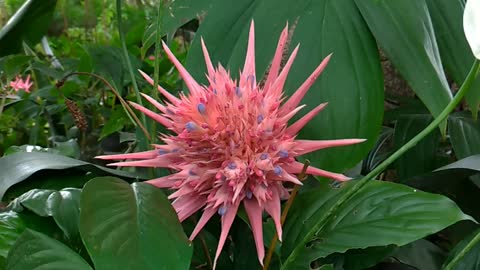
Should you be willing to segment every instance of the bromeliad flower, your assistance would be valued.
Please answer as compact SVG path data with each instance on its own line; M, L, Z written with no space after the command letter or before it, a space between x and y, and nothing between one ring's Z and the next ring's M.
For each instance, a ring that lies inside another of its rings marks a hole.
M30 82L30 75L28 75L25 81L19 76L16 77L16 79L10 82L10 87L13 89L17 92L22 89L26 91L24 92L30 93L30 89L33 84L33 82Z
M281 71L282 56L287 40L288 26L283 30L269 71L262 86L257 83L255 74L254 25L252 21L245 64L238 81L231 78L229 72L220 65L214 68L203 40L202 47L207 67L209 86L198 84L175 57L164 43L163 46L168 57L175 65L189 90L189 94L182 94L177 98L159 86L159 92L168 100L163 105L149 96L141 94L162 113L157 113L132 102L132 106L171 130L176 135L162 135L163 145L156 145L154 150L138 153L102 156L97 158L112 160L133 159L108 165L117 166L164 167L179 171L171 175L147 181L154 186L176 190L169 196L181 222L203 208L203 213L190 237L194 239L211 217L216 213L221 216L221 232L215 258L215 264L223 247L238 209L243 204L251 224L259 261L263 263L264 253L262 222L262 214L265 210L274 220L279 239L283 238L280 220L280 200L288 198L289 192L284 183L303 184L294 176L302 171L303 164L294 159L299 156L325 148L360 143L363 139L321 140L301 140L295 139L298 132L317 114L325 107L327 103L321 104L288 127L288 121L306 105L299 105L301 100L328 63L330 56L326 57L294 94L284 102L283 90L287 75L298 52L297 46ZM343 175L326 171L310 166L306 173L342 181L349 179ZM152 85L152 79L141 71L145 79Z

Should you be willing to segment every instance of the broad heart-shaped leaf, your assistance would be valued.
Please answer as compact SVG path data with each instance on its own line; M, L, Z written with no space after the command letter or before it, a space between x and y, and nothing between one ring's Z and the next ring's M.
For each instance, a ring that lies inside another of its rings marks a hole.
M19 52L22 48L22 42L24 41L31 44L38 42L43 35L47 32L57 1L55 0L27 0L21 7L9 20L5 26L0 31L0 56L2 56Z
M434 31L425 0L354 0L376 39L386 54L422 101L434 116L438 116L452 98L448 83L445 76L436 41ZM446 131L446 121L439 127L443 135Z
M188 269L192 253L192 248L179 223L178 218L166 197L161 190L145 183L135 183L131 185L117 178L109 177L98 177L88 182L85 186L81 195L80 232L86 247L92 259L96 269L145 269L169 269Z
M438 167L436 164L436 157L440 139L440 133L436 130L435 130L402 156L394 163L400 180L404 180L413 176L431 171ZM420 132L433 120L431 115L418 113L419 114L405 114L400 116L395 124L394 139L395 148L398 149Z
M49 190L35 189L23 194L11 203L12 207L16 210L20 207L24 207L32 211L39 216L47 217L52 216L56 223L64 233L67 238L71 240L79 235L78 227L80 207L80 196L81 190L74 188L66 188L59 191L53 190Z
M451 270L462 270L467 269L476 270L480 269L480 230L477 230L470 235L459 243L451 252L444 264L444 266L451 265ZM454 260L455 258L455 262L451 262Z
M460 86L466 77L474 60L463 30L463 17L465 2L464 0L426 0L433 24L442 62L448 75ZM471 90L466 93L465 98L474 117L477 117L478 108L480 101L480 78L477 77Z
M16 212L12 211L0 212L0 269L5 269L5 264L8 253L11 248L14 244L16 240L21 234L26 227L24 221L20 218Z
M62 156L45 153L17 153L1 158L0 159L0 171L2 172L0 175L0 199L4 197L5 192L12 186L26 179L35 173L44 170L54 170L75 169L93 172L99 175L114 175L134 179L138 177L126 172L103 167L86 162Z
M463 20L463 24L466 37L473 53L476 58L480 60L480 39L479 35L480 27L480 1L476 0L468 0L466 4L465 9Z
M454 113L449 116L449 129L450 141L454 150L455 154L459 159L467 157L473 155L480 154L480 122L476 121L472 119L471 115L464 112L459 113Z
M248 29L253 18L255 23L256 76L260 82L271 61L281 32L287 22L294 31L289 48L290 52L298 43L302 44L289 74L285 87L286 95L290 96L303 82L326 56L334 53L326 69L311 88L302 102L308 106L299 114L304 114L324 101L330 104L304 128L299 137L311 139L364 138L368 141L358 145L318 151L307 156L313 164L330 170L339 171L352 167L360 161L374 144L379 133L383 110L383 84L378 52L375 42L352 0L320 0L316 1L300 0L293 5L287 0L249 0L247 1L216 1L201 24L187 58L187 68L198 81L206 82L205 74L206 70L200 46L200 36L203 36L214 63L220 62L230 70L233 77L238 76L238 72L243 66L246 52Z
M282 247L283 265L281 269L308 269L310 262L336 252L342 253L350 249L389 245L396 245L401 246L441 230L461 220L468 220L472 218L463 213L454 202L443 196L423 192L407 186L388 182L372 181L362 189L352 196L350 200L336 211L333 218L326 224L322 230L316 232L312 231L318 221L332 206L344 191L345 192L354 185L350 183L339 189L335 189L325 186L299 195L289 213L284 229L285 238ZM305 238L310 234L310 238Z
M39 270L43 269L56 270L92 270L89 264L79 255L60 242L41 233L27 229L23 233L18 239L10 251L7 260L7 270Z

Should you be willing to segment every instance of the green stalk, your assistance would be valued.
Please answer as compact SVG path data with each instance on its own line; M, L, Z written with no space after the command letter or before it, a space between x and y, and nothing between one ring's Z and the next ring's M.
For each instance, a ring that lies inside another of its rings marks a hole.
M475 237L460 251L455 258L446 265L443 269L446 270L450 270L454 269L454 267L476 244L480 243L480 232L478 233L477 233Z
M383 171L403 154L412 148L425 137L439 126L457 106L463 98L465 94L470 88L479 70L479 60L475 60L475 61L465 81L451 102L446 107L427 127L399 149L363 178L359 180L347 191L343 195L315 225L296 247L289 256L280 269L289 269L290 265L294 261L301 249L311 239L329 222L339 208L346 204L351 197L360 190L377 175Z
M158 6L156 24L155 40L155 45L154 58L155 56L154 65L154 83L153 87L152 94L151 96L155 99L158 99L158 90L157 90L159 83L159 60L161 44L162 37L161 32L161 25L163 1L159 1ZM152 125L151 130L151 137L154 138L156 137L156 129L157 125Z
M129 57L128 50L126 44L125 37L122 25L122 18L121 5L122 1L121 0L117 0L116 3L117 21L120 40L122 47L123 54L127 65L135 93L137 99L137 103L143 106L143 103L141 97L135 77L132 65ZM147 126L145 114L141 114L141 120L142 124L146 127ZM148 142L147 136L143 141ZM143 147L147 147L147 143L144 144Z

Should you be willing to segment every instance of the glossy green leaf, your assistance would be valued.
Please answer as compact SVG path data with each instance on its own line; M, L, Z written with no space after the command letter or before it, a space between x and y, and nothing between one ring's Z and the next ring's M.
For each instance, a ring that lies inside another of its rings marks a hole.
M126 172L103 167L86 162L70 158L63 156L44 153L17 153L1 158L0 159L0 171L2 172L0 175L0 198L2 198L7 190L12 186L26 179L35 173L44 170L56 170L75 169L93 172L99 175L114 175L134 179L138 177Z
M50 24L57 1L55 0L27 0L13 16L9 20L0 31L0 56L16 53L22 50L22 42L26 42L34 45L47 31Z
M464 32L472 51L474 56L478 59L480 59L480 39L479 35L480 27L480 2L477 0L470 0L466 3L463 20Z
M343 270L362 270L374 266L387 257L397 248L393 245L388 245L390 246L372 247L361 249L355 249L349 250L345 253L341 254L333 254L328 257L340 257L336 260L343 268Z
M131 185L117 178L109 177L100 177L91 180L85 186L81 195L80 232L86 247L94 263L96 269L156 269L166 269L170 270L179 269L187 269L190 264L192 249L190 244L181 227L177 216L166 197L161 190L150 185L142 183L135 183Z
M456 157L460 159L473 155L480 154L480 122L476 121L472 118L470 114L464 112L462 113L456 113L452 114L449 118L449 129L450 141L454 150Z
M380 46L411 87L433 115L438 116L452 98L448 82L445 76L431 20L425 0L354 0ZM439 127L443 135L446 131L446 121Z
M426 0L433 25L435 30L435 34L443 64L448 75L454 80L457 85L461 85L466 77L474 60L463 30L463 16L465 0ZM465 98L474 117L476 117L478 111L478 107L480 103L480 77L474 83L471 90L466 93Z
M444 269L455 270L462 270L467 269L472 270L476 270L480 269L480 230L477 230L470 235L458 244L451 252L444 264ZM446 268L447 264L450 268Z
M414 177L405 181L405 184L424 191L442 194L454 200L461 209L466 213L474 217L475 219L480 220L480 210L478 207L477 198L480 191L480 187L471 181L470 177L476 174L480 173L480 155L474 155L476 156L471 156L437 169L434 171Z
M331 207L343 192L349 189L354 184L348 184L338 190L325 186L302 194L298 196L289 214L284 229L285 238L282 247L283 265L282 269L303 269L316 259L322 258L336 252L342 253L350 249L376 246L393 245L401 246L439 231L461 220L468 220L472 218L463 213L454 202L444 196L427 193L402 185L389 182L372 181L354 195L349 202L338 209L334 214L334 218L328 222L322 230L316 232L311 232L318 221ZM314 233L312 238L305 238L310 233Z
M110 135L116 132L121 131L124 127L126 125L130 122L128 117L123 108L119 107L117 107L112 113L103 127L101 131L99 140L101 140Z
M43 269L56 270L92 270L89 264L79 255L60 242L41 233L27 229L18 239L10 251L7 260L7 270L39 270Z
M78 236L79 232L78 228L80 205L80 196L81 190L73 188L66 188L59 191L53 190L48 190L34 189L22 195L14 201L12 203L15 207L22 206L32 211L39 216L47 217L52 216L56 223L64 233L68 239L72 239Z
M294 6L288 0L266 0L250 1L216 1L201 24L187 58L187 68L197 80L204 82L206 70L201 52L199 36L203 37L214 63L220 62L230 70L233 77L238 76L238 71L243 67L246 51L248 28L253 17L255 21L256 59L256 76L261 80L273 56L280 33L287 21L294 30L289 49L293 50L297 44L301 43L298 54L289 74L285 88L287 96L293 93L327 55L333 53L332 58L324 72L310 90L302 102L308 106L299 114L304 114L323 102L329 102L328 106L306 126L300 134L300 138L319 139L349 138L354 137L365 138L369 141L358 145L319 151L308 156L314 165L331 170L340 171L353 166L359 162L373 145L379 133L383 109L383 84L377 47L368 29L353 2L349 0L296 1Z
M433 131L415 146L395 161L395 165L400 181L404 180L413 176L432 171L437 168L436 157L440 140L440 133L437 131ZM400 116L395 125L394 134L394 144L396 149L400 148L430 124L433 119L430 114L407 114Z
M0 212L0 269L5 269L5 265L7 256L9 251L14 244L16 240L21 234L26 227L24 221L20 218L16 212L12 211Z
M436 270L440 269L442 264L446 257L445 252L441 248L434 244L424 239L421 239L414 242L399 248L390 256L398 261L416 268L416 269L427 270Z

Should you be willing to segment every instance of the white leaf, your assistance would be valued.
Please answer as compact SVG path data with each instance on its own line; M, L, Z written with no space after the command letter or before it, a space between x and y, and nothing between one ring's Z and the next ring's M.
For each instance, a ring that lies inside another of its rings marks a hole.
M465 35L474 55L478 59L480 59L480 0L467 0L464 13L463 22Z

